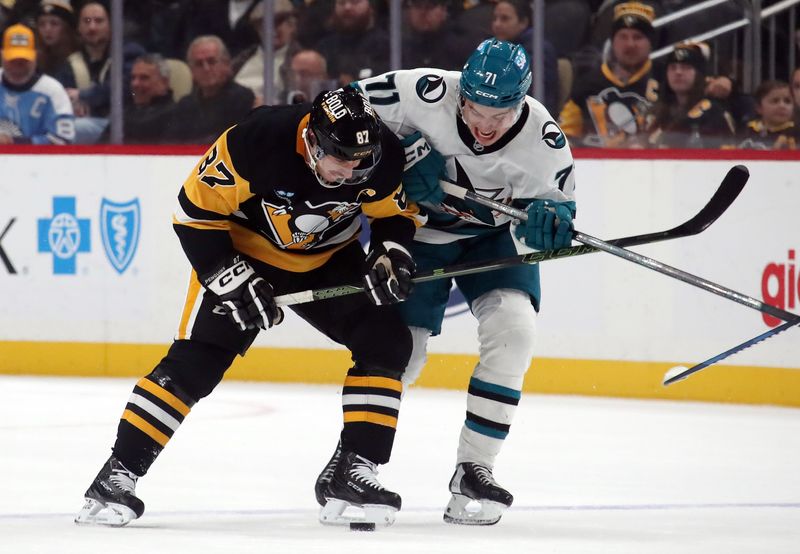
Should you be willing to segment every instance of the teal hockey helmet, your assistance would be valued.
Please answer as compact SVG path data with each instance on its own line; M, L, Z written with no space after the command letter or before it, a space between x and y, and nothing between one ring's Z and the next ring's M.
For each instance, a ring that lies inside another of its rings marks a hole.
M461 94L464 98L481 105L498 108L503 108L517 106L524 98L531 84L532 79L528 55L522 46L493 38L482 42L468 59L461 72L460 87Z

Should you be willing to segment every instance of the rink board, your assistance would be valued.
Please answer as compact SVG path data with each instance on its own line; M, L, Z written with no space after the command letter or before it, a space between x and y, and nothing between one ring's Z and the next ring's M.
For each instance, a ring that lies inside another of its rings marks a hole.
M0 321L0 373L75 375L142 375L158 361L175 332L190 271L170 225L178 187L197 161L197 155L0 155L4 170L0 183L0 280L4 291ZM525 384L529 391L800 405L800 330L791 330L667 390L660 386L662 374L674 363L694 364L772 328L759 312L603 253L542 264L543 298L536 357ZM800 187L797 160L745 160L752 178L738 200L710 229L695 237L635 249L639 252L790 311L800 309L800 272L796 269L800 238ZM734 160L581 159L577 161L578 229L607 239L669 228L687 219L705 204ZM284 324L259 336L252 351L232 368L230 378L311 382L338 382L350 363L347 353L292 315ZM463 305L451 306L442 335L432 340L430 361L420 385L463 388L475 363L477 350L475 321Z

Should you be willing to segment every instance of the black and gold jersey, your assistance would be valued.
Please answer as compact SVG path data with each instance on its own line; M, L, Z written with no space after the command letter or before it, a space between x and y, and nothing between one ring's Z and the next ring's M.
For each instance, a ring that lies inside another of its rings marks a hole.
M748 123L747 127L743 131L739 148L745 148L765 150L796 150L800 144L800 128L792 121L776 127L769 127L761 120L753 120Z
M645 128L645 118L651 106L658 98L658 83L652 76L652 64L648 60L643 67L626 82L617 78L608 64L604 63L595 71L577 81L567 102L560 113L559 124L566 135L576 144L588 146L609 147L622 147L628 138L636 135Z
M708 98L703 98L688 110L676 116L666 124L658 127L653 127L648 137L649 146L659 148L730 148L735 142L735 125L732 117L718 101Z
M181 190L173 224L192 266L201 274L213 268L233 250L287 271L304 272L320 267L339 249L357 239L361 224L359 215L363 212L370 220L373 241L391 240L409 246L417 226L424 222L415 204L407 202L401 183L405 157L398 138L384 127L381 135L382 157L376 170L365 183L327 188L321 185L305 161L305 146L301 135L309 118L310 103L292 106L264 107L253 110L242 122L226 131L209 149L186 180Z

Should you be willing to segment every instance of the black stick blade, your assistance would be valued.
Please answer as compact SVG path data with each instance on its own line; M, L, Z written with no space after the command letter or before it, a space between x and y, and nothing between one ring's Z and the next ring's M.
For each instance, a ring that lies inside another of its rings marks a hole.
M739 195L748 181L750 176L749 171L744 165L736 165L729 170L715 193L703 208L692 218L677 228L689 234L697 234L703 231L721 216Z

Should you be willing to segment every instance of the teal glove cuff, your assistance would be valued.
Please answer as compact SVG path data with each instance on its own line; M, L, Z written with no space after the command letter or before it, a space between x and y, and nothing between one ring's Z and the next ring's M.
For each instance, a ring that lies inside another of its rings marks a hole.
M437 204L443 200L446 195L439 185L439 179L445 175L445 159L441 154L430 146L425 138L418 131L403 139L401 143L405 149L406 159L405 171L403 177L403 187L409 199L416 202L425 202Z

